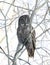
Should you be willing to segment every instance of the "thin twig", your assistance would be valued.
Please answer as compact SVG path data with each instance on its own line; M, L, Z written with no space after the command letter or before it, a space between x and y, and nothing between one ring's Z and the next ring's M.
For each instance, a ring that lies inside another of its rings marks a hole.
M30 63L20 58L17 58L20 60L25 62L30 65L32 65Z
M47 29L40 34L40 35L36 37L36 39L43 35L44 33L50 30L50 28Z
M9 60L13 61L13 59L12 59L7 55L9 54L6 54L4 50L3 50L1 46L0 47L0 48L7 58L9 58Z
M48 12L48 8L47 10L42 21L35 27L35 29L44 21Z

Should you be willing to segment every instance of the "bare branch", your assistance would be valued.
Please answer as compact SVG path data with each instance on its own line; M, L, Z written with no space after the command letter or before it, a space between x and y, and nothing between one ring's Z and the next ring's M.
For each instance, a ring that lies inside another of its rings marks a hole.
M40 35L36 37L36 39L43 35L44 33L50 30L50 28L47 29L40 34Z
M32 65L30 63L20 58L17 58L20 60L25 62L30 65Z
M7 55L9 54L6 54L4 50L3 50L1 46L0 47L0 48L7 58L9 58L9 60L13 61L13 59L12 59Z

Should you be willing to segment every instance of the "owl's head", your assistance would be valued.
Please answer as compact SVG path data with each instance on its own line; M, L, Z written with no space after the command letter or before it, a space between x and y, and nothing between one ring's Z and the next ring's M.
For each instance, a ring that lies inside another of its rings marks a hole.
M28 26L30 23L30 19L28 15L23 15L19 18L18 25L19 26L23 27L24 26Z

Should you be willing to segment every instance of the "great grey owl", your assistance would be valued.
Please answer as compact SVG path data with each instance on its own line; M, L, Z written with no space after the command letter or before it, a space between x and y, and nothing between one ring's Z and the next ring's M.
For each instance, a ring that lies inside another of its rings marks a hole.
M25 46L27 50L28 54L29 57L33 57L34 56L34 52L36 47L35 46L36 39L35 38L35 30L33 30L33 26L32 28L30 18L28 15L23 15L19 18L18 22L17 35L19 42L19 44L21 44Z

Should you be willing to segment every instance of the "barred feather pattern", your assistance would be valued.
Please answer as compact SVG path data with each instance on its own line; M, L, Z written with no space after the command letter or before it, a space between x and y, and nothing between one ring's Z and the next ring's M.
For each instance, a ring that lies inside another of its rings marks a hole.
M28 54L29 57L34 57L34 54L36 47L35 48L36 44L35 46L36 41L35 36L35 31L33 27L32 27L30 23L30 19L28 15L24 15L20 17L18 23L17 33L18 39L20 43L21 44L22 44L26 47Z

